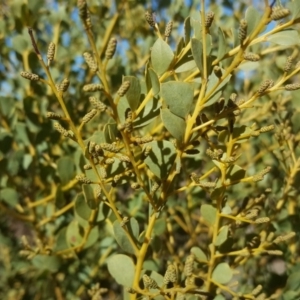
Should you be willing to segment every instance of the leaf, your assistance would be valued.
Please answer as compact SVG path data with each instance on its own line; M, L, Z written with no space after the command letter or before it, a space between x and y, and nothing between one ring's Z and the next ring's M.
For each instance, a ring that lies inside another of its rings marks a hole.
M84 249L86 249L90 247L95 244L98 240L99 236L99 230L97 226L95 226L90 232L88 238L86 242L85 241Z
M131 287L133 283L135 272L135 268L133 262L131 258L125 255L121 254L116 254L118 255L111 256L107 261L108 270L112 277L120 284L127 287Z
M218 51L217 58L218 60L224 57L224 56L227 52L227 46L225 37L223 32L221 28L218 28Z
M60 158L57 160L57 172L62 184L65 185L71 180L74 179L75 173L75 166L74 161L69 157L65 156Z
M141 128L149 124L150 123L159 115L160 111L161 104L156 97L149 101L148 102L133 124L135 129L137 128Z
M96 198L94 194L94 191L91 185L87 184L82 184L82 189L85 200L90 209L96 209L98 204L96 200Z
M229 282L232 278L233 274L231 269L229 265L226 263L219 263L213 271L212 275L212 279L218 283L221 284L225 284Z
M148 69L148 70L151 81L152 89L154 97L155 96L160 92L160 84L159 79L155 71L151 68Z
M21 55L27 50L29 49L29 40L22 35L17 35L12 38L12 49L19 53Z
M191 28L190 17L187 17L184 22L184 35L185 45L187 45L190 41L191 32Z
M213 300L226 300L226 298L222 295L220 294L215 297L214 298Z
M287 6L290 10L292 13L292 18L293 20L296 19L300 18L300 1L292 1L294 2L289 2L287 5Z
M197 66L200 71L201 73L203 69L203 54L202 56L203 50L203 46L201 41L195 38L192 38L191 43L191 48L193 56L194 59Z
M161 96L164 100L168 106L169 110L174 114L184 119L190 111L192 104L194 96L194 92L192 87L189 83L174 81L169 81L161 85Z
M206 101L204 105L205 107L211 105L216 100L215 96L218 92L219 91L227 84L231 77L231 75L228 75L220 84L219 82L219 78L215 75L214 71L209 77L207 86L207 90L206 95L212 93L208 99ZM222 70L222 73L226 72L225 71L224 69L220 69ZM215 99L212 103L212 101L211 98Z
M209 225L213 226L215 223L217 215L217 209L211 205L207 204L203 204L201 207L200 212L201 210L201 214L204 219Z
M72 220L67 227L66 234L66 239L69 246L70 247L74 247L80 245L83 239L81 233L83 233L83 228L79 226L79 224L77 220Z
M300 271L296 272L295 272L291 274L290 274L287 280L285 288L287 290L292 290L299 291L300 289L300 280L299 282L300 275Z
M125 229L121 226L121 223L117 220L113 223L113 227L115 238L120 247L126 252L130 253L131 254L135 254L135 251L128 237L127 237ZM137 235L138 237L138 234Z
M153 69L154 69L159 76L163 74L166 70L167 71L172 62L174 58L174 54L172 50L168 44L160 38L158 38L154 44L152 48L151 55L151 61Z
M171 142L164 140L160 141L153 141L147 144L152 147L152 149L147 157L146 156L145 162L149 168L152 173L158 177L158 178L163 179L167 176L175 160L176 156L176 151L174 146Z
M228 226L223 226L219 232L215 242L214 244L217 246L219 246L223 244L227 239L228 235Z
M69 248L69 246L67 240L66 231L67 233L67 227L63 227L56 235L56 237L55 246L53 250L55 251L59 251L64 250Z
M55 199L55 206L59 209L60 209L64 206L66 202L63 191L62 192L61 184L58 184L56 188Z
M252 6L250 6L246 11L245 18L247 22L248 26L247 27L247 34L250 35L260 22L261 18L261 16L257 10Z
M197 259L203 261L208 261L206 254L198 247L192 247L190 251L191 251L192 255L193 253Z
M195 62L195 60L192 60L188 61L178 66L175 70L176 73L180 73L194 70L197 66Z
M4 202L12 207L15 207L19 202L19 198L18 194L14 189L10 188L5 188L0 190L0 200L4 201Z
M130 107L133 111L138 107L140 100L141 88L139 80L136 77L132 76L125 76L123 80L123 82L125 81L129 81L130 83L130 87L127 92L126 95L127 100Z
M75 213L83 219L87 221L88 221L92 212L91 208L88 205L82 192L76 195L74 209Z
M185 128L186 126L185 121L181 118L171 113L169 109L161 109L161 117L163 124L173 137L174 136L179 142L183 141L185 132Z
M283 31L273 34L267 38L268 41L279 45L286 46L290 46L297 45L300 43L299 34L297 31L298 30L283 30Z
M59 257L55 256L51 256L39 254L32 259L32 263L35 267L41 271L41 270L48 271L53 273L58 271L60 267L61 263L61 259Z
M227 177L230 181L231 182L237 182L244 178L245 176L246 171L237 165L231 165L227 170L226 175L226 179Z

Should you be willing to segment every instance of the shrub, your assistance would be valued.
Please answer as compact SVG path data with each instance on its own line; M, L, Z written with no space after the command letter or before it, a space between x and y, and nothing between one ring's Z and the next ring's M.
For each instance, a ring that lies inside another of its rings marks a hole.
M227 4L227 11L213 2L207 8L202 0L200 8L192 0L189 7L179 6L180 2L171 3L167 14L158 2L160 18L136 2L116 2L115 6L91 1L79 0L76 7L70 2L48 4L42 1L12 1L2 4L1 37L3 64L0 68L2 82L0 142L1 274L0 291L1 299L275 299L289 300L300 298L299 271L299 168L300 162L299 133L299 41L300 1L291 1L285 6L264 0L264 7L245 7L244 3Z

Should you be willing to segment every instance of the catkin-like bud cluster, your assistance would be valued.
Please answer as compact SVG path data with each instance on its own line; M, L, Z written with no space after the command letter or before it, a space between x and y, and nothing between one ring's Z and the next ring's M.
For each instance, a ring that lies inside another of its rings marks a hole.
M54 128L64 136L67 137L74 137L72 136L74 135L72 131L72 135L70 130L67 130L62 126L58 123L56 123L58 122L54 123Z
M87 123L93 119L97 113L97 110L95 109L93 109L85 115L82 120L82 123L86 124Z
M151 278L146 274L144 274L142 278L143 279L144 287L147 289L157 289L158 287L158 286L155 280Z
M295 232L292 232L288 233L289 234L279 236L273 240L273 243L278 244L294 237L296 234Z
M131 141L136 143L139 144L143 144L148 143L152 141L153 141L153 137L151 136L147 136L143 137L133 137L132 136Z
M156 25L155 21L155 17L154 14L149 12L150 11L146 11L145 14L145 18L149 25L153 28L155 28L155 23Z
M105 54L106 59L110 59L114 56L116 49L117 45L117 41L114 37L109 40L107 48Z
M120 97L124 96L126 94L130 87L130 81L124 81L120 87L117 93Z
M210 28L214 19L214 14L213 12L209 12L206 14L205 21L205 27L206 29Z
M100 91L104 90L104 87L100 84L88 84L83 86L83 91L88 92L93 92Z
M47 112L46 114L46 118L52 119L55 120L59 120L63 118L61 115L53 112Z
M241 19L238 35L239 39L241 43L241 45L246 38L247 36L247 29L248 25L246 20L244 18L242 21Z
M95 109L100 111L101 112L105 111L107 109L106 105L99 100L95 97L91 96L90 98L89 96L89 100L92 105Z
M193 274L194 266L195 257L194 254L191 254L187 256L184 267L184 271L183 271L186 276L189 277Z
M115 143L110 144L108 143L100 143L100 145L99 145L101 148L102 149L110 152L117 153L120 151L120 148L117 147Z
M53 60L55 55L55 49L56 47L54 43L52 42L51 42L48 47L47 55L48 63L48 67Z
M83 175L76 175L75 179L79 182L85 184L89 184L93 182L85 176Z
M67 90L69 86L70 82L66 77L62 82L61 84L56 85L56 87L59 92L63 92L67 91Z
M270 222L270 218L266 217L261 217L263 218L259 218L255 220L255 223L258 224Z
M86 62L89 67L93 73L96 73L98 69L97 63L96 62L93 56L88 52L84 52L83 55Z
M212 158L213 159L220 159L220 155L221 157L223 153L223 150L221 149L214 149L212 152L212 150L208 148L206 151L206 154Z
M24 78L32 81L38 81L40 79L38 75L37 74L29 73L31 72L22 71L21 73L20 71L20 75Z
M120 161L128 163L131 163L130 158L126 155L123 154L117 157L121 160Z
M88 170L92 169L92 166L90 164L86 164L83 166L84 170Z
M282 19L286 17L290 14L290 10L289 9L278 6L274 6L276 7L273 7L272 12L270 17L271 19L276 21Z
M216 187L216 183L214 182L207 182L199 181L198 185L204 188L214 188Z
M253 296L257 296L261 291L263 287L261 286L263 285L259 285L254 289L253 289L251 293Z
M274 130L275 126L273 124L271 125L262 127L260 130L260 133L263 133L268 132Z
M252 177L254 178L252 178L254 182L260 181L263 180L264 176L268 173L270 172L271 168L272 167L266 167L265 169L261 171L257 174Z
M173 25L173 21L169 21L166 26L165 31L165 38L171 37L170 36L172 31Z
M255 62L260 60L260 56L254 53L248 52L249 53L244 53L243 58L246 60L250 61Z
M177 271L176 267L172 264L169 264L165 273L163 282L164 282L165 286L166 285L171 282L172 283L176 283L177 281Z
M285 73L286 72L289 72L291 70L293 62L293 58L294 57L290 56L288 57L287 58L287 59L283 69Z
M290 91L292 91L300 89L300 83L295 83L293 84L289 84L284 86L285 90Z
M270 79L268 79L264 81L260 86L257 92L260 96L262 94L267 90L274 86L274 81Z

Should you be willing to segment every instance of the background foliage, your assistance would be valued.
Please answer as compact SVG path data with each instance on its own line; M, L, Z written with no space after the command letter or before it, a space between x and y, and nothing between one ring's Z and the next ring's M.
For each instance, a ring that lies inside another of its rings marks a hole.
M299 99L299 35L300 1L289 1L273 4L284 18L277 20L266 0L250 6L247 1L210 1L201 7L197 1L164 1L151 3L146 1L87 1L89 17L86 13L84 1L41 1L6 0L1 2L0 37L1 62L0 67L0 229L0 299L225 299L300 299L299 268ZM47 53L51 41L56 45L54 60L47 66ZM26 80L20 75L21 70L40 75L38 81ZM107 51L112 37L117 39L117 49L112 59ZM35 52L27 28L32 27L41 58ZM100 91L88 92L86 84L101 83ZM212 25L201 22L209 11L214 13ZM173 21L173 30L168 38L163 33L169 21ZM155 23L151 28L152 15L148 13L151 9L156 10ZM120 90L125 82L131 82L127 93ZM97 110L96 116L87 115L93 107ZM86 51L94 58L84 60ZM246 34L243 38L243 24L247 24ZM71 132L61 129L56 122Z

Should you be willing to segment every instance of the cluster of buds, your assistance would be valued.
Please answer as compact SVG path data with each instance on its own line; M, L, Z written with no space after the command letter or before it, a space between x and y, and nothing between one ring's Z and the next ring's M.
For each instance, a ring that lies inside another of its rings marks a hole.
M282 7L280 6L274 6L272 10L272 12L270 16L271 19L276 21L282 19L286 17L290 14L290 10Z
M283 72L288 72L292 69L293 63L293 58L294 57L290 56L288 57L287 58L287 59L283 69L285 71Z
M259 55L254 53L248 52L249 53L244 53L243 58L248 61L256 62L260 60L260 56Z
M151 13L147 11L145 13L145 18L149 25L153 28L155 28L156 24L155 20L155 16L154 13Z
M91 24L90 15L88 9L87 3L86 0L78 0L77 5L79 13L79 15L86 28L91 28Z
M163 281L164 283L164 285L168 285L169 283L173 283L173 284L177 282L178 278L177 270L175 265L173 264L169 264L165 273Z
M165 33L164 33L166 40L169 36L170 37L172 30L173 26L173 22L171 21L169 21L166 26L165 31Z
M193 275L194 265L195 258L194 254L189 254L191 255L188 255L185 261L184 269L183 271L186 277L191 277Z
M36 247L34 248L31 246L30 246L26 236L23 235L21 238L22 244L24 248L24 249L19 252L20 255L27 258L28 260L33 259L36 255L41 254L50 255L52 251L52 249L48 246L43 245L42 241L40 239L36 239Z
M104 90L104 87L100 84L88 84L83 86L83 91L87 92L91 92L102 91Z
M69 86L70 82L66 77L62 82L62 83L56 85L57 91L62 92L68 91L67 90Z
M214 13L212 12L208 12L205 17L205 24L204 24L206 29L209 29L211 26L214 19Z
M96 116L97 112L97 110L95 109L93 109L85 115L82 119L82 123L85 124L89 122Z
M208 148L206 151L206 154L210 157L215 160L219 160L223 154L223 150L221 149L214 149L212 152L212 150Z
M105 111L107 109L106 105L95 97L91 96L90 98L89 96L89 100L93 107L101 112Z
M55 55L55 49L56 47L54 43L52 42L51 42L48 47L47 55L48 65L49 66L53 60Z
M271 168L272 167L267 167L261 171L257 174L252 177L253 181L255 182L263 180L264 176L268 173L270 172Z
M110 39L108 43L107 50L106 48L105 56L107 60L111 59L114 55L116 50L117 45L117 41L114 37Z
M65 137L68 137L74 140L75 140L75 136L73 132L71 130L67 130L62 126L58 123L56 123L58 122L54 123L54 128L59 132Z
M300 89L300 83L295 83L291 84L285 85L285 90L290 91L292 91Z
M151 136L146 136L144 137L131 137L130 141L131 139L131 141L136 143L137 144L143 144L148 143L152 141L153 141L153 137Z
M76 175L75 179L79 182L85 184L90 184L93 182L85 176L83 175Z
M97 63L96 62L94 58L89 52L84 52L86 53L83 53L84 58L87 64L93 73L96 73L98 69Z
M32 81L39 81L40 78L39 77L37 74L30 73L30 72L23 71L19 74L24 78Z
M274 85L274 81L270 79L268 79L264 81L260 86L257 92L260 96L262 94L267 90L273 87Z
M46 114L46 118L55 120L59 120L63 118L63 116L59 114L52 112L47 112Z
M244 18L242 21L241 19L238 35L239 39L241 44L243 44L243 43L247 36L247 29L248 25L246 20Z
M155 280L150 277L146 274L144 274L143 277L142 277L145 289L157 289L158 287L158 286Z
M121 97L125 95L129 89L130 87L130 81L124 81L117 92L117 94Z

